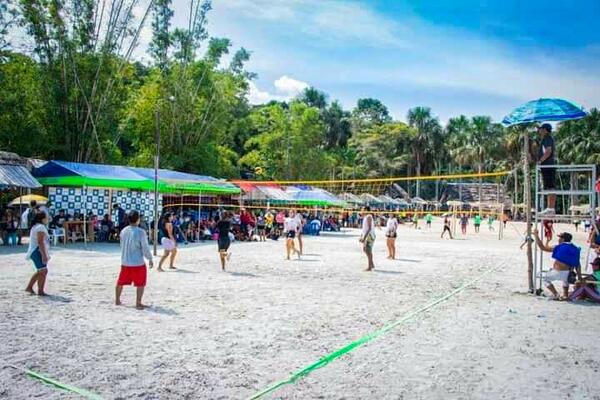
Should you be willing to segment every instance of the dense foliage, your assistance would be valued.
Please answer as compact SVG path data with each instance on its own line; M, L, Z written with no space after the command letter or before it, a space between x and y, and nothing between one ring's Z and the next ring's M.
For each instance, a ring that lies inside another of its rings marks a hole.
M141 4L134 0L105 2L97 0L11 0L0 5L0 149L38 158L151 166L156 147L156 129L160 128L162 167L224 177L254 177L258 179L307 179L425 175L464 171L488 171L513 168L520 160L520 132L515 129L506 129L486 116L451 118L444 127L428 107L415 107L408 112L405 122L393 121L385 104L374 98L358 99L355 109L347 110L318 89L308 88L295 99L256 106L248 104L249 82L256 77L244 67L251 53L242 47L232 54L226 66L223 59L232 49L229 39L210 37L207 27L211 4L208 0L191 1L187 28L172 28L172 0L154 0L140 13L133 10ZM562 124L556 134L561 163L600 163L600 112L593 110L587 119ZM133 55L144 25L151 27L153 38L147 51L153 61L147 65L134 61ZM26 31L27 45L17 46L9 41L11 28Z

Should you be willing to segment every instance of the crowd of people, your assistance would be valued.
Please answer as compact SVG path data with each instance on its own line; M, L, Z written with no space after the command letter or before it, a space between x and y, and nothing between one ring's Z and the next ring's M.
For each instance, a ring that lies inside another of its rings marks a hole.
M343 216L339 219L329 215L305 215L295 210L262 210L256 213L241 207L240 212L219 211L205 219L194 220L190 214L166 211L157 223L158 239L164 251L158 263L158 271L164 271L168 261L168 268L175 270L179 243L187 243L198 229L206 240L215 240L222 270L226 270L226 266L231 256L230 246L233 241L263 241L285 237L285 259L290 260L292 256L301 257L304 250L303 235L311 231L309 225L318 224L320 228L326 224L344 225ZM147 278L147 267L153 268L154 264L149 247L153 234L154 222L147 224L138 211L125 212L115 204L116 225L107 214L100 223L100 232L105 225L108 235L115 235L120 242L122 254L121 269L115 289L115 304L120 305L123 286L132 284L137 287L136 298L136 308L144 308L142 299ZM600 301L600 293L594 281L600 266L600 235L593 230L589 239L591 246L599 255L592 264L594 275L583 275L579 264L580 248L572 244L572 237L567 231L558 235L558 244L554 246L549 245L552 238L547 236L545 242L540 238L538 232L534 231L535 242L542 251L550 252L555 261L552 269L545 277L546 286L554 299L591 298ZM42 208L33 204L21 218L28 221L29 237L27 257L34 265L34 272L26 288L27 292L34 294L37 284L37 294L44 296L50 245L51 229L60 229L60 225L69 220L69 216L61 210L52 218L46 207ZM360 241L367 259L367 271L374 271L373 250L378 230L385 230L387 259L396 259L396 240L399 226L405 219L412 220L413 216L404 218L396 213L385 215L372 213L368 206L356 215L361 227ZM450 219L447 214L443 220L442 238L447 232L451 239ZM480 215L475 215L473 222L477 233L482 222ZM562 282L563 292L559 293L552 284L557 281ZM424 215L427 226L431 227L432 215ZM569 285L575 285L575 291L569 294ZM460 217L461 227L466 214ZM544 224L544 230L550 225Z
M385 229L387 259L396 259L396 241L399 224L406 223L418 230L420 219L424 219L428 230L432 228L433 214L418 212L374 213L367 207L359 211L347 211L340 214L327 214L320 212L301 213L294 210L249 209L241 207L238 212L216 210L205 217L181 210L166 210L156 224L135 210L128 213L116 203L113 207L114 223L109 213L100 218L92 213L70 215L62 209L52 216L50 202L43 205L32 201L29 207L20 215L9 209L4 212L0 221L0 238L5 245L19 245L23 235L29 234L27 258L31 260L34 270L26 289L32 295L37 284L37 294L44 296L51 236L61 235L67 240L76 241L88 233L98 241L119 241L121 245L121 270L115 287L115 304L120 305L123 286L134 284L136 288L136 308L144 309L142 299L147 277L146 259L150 269L155 265L148 245L156 235L164 251L158 263L158 271L163 271L168 260L168 269L175 269L179 243L187 244L191 241L216 240L222 270L226 270L226 266L231 256L230 246L233 241L260 241L285 239L285 259L290 260L293 255L301 258L304 250L303 235L308 234L318 235L322 230L337 231L344 227L361 227L360 242L367 259L367 272L375 269L373 251L378 230ZM584 228L590 231L589 241L591 249L599 255L591 262L593 274L583 275L580 263L580 248L572 243L573 236L566 231L558 235L558 243L551 246L554 230L552 218L555 212L555 195L549 194L548 208L539 214L543 217L544 241L536 230L525 242L535 242L541 251L551 253L554 260L553 267L543 279L554 300L585 298L600 301L600 234L590 221L584 221ZM543 185L546 190L555 189L554 142L550 134L552 128L545 123L539 128L542 139L538 162L546 167L543 171ZM476 212L472 217L474 233L479 233L482 223L487 220L488 230L493 232L496 219L493 213L484 216ZM443 216L442 239L446 234L453 240L451 215L447 214ZM460 213L458 220L463 236L467 234L470 218L469 213ZM509 219L508 214L501 214L500 222L505 225ZM562 293L558 292L554 285L557 281L562 283ZM575 219L574 225L577 232L581 221ZM568 291L573 284L575 291Z

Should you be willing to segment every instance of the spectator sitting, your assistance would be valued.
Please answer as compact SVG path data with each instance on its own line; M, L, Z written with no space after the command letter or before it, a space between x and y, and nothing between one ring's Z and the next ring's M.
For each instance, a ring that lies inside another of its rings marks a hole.
M117 226L118 232L125 228L128 224L125 211L119 204L115 204L114 206L113 204L113 209L117 214Z
M310 233L310 234L315 235L319 235L321 228L321 221L315 217L314 216L309 225Z
M100 228L99 241L101 241L105 242L110 241L113 235L115 234L114 223L112 222L109 214L105 214L103 218L100 223Z
M559 244L555 246L548 246L543 243L539 236L538 230L536 228L533 233L536 243L541 250L552 253L552 257L555 261L552 269L547 272L545 279L548 289L553 295L553 300L566 300L568 297L569 284L575 283L575 271L578 280L582 281L580 262L580 248L571 243L572 235L566 232L562 233L558 235L559 240ZM552 283L554 281L561 281L563 288L563 296L560 296Z
M600 282L600 257L596 257L591 264L593 273L589 274L583 275L583 280L576 284L576 290L570 295L569 300L579 300L588 299L593 301L600 302L600 285L597 283Z

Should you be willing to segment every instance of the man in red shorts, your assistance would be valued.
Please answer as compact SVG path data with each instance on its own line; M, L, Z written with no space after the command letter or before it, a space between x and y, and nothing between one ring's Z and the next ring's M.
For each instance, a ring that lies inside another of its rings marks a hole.
M121 261L122 267L116 284L115 295L115 305L122 305L120 300L123 286L133 284L136 288L136 308L140 310L145 308L142 302L142 298L146 284L147 270L144 258L149 261L149 267L153 266L152 254L148 245L148 238L146 232L139 227L140 219L140 214L136 211L131 211L128 215L128 219L129 225L122 230L120 234L121 254Z

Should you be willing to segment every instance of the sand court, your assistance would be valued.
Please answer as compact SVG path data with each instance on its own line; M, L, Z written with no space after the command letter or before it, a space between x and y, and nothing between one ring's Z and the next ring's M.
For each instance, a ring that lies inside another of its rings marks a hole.
M325 355L450 292L492 268L493 272L471 287L291 385L281 387L265 398L328 398L337 399L386 398L531 398L535 397L592 399L598 396L599 345L597 340L600 307L581 302L570 304L522 294L526 286L525 253L518 250L521 240L515 229L507 228L503 241L483 227L477 236L469 226L469 235L452 240L440 239L441 221L436 219L431 230L399 227L397 260L386 260L384 231L379 231L374 250L376 271L364 272L367 263L358 243L358 230L305 238L305 254L301 260L284 261L284 240L261 243L234 243L227 273L220 271L216 242L181 246L177 271L160 273L150 270L144 302L150 307L142 312L134 309L134 288L124 288L122 307L114 306L114 286L120 263L118 246L101 244L52 248L47 298L30 297L23 290L32 269L22 254L0 249L0 336L0 358L3 362L39 372L109 399L209 398L214 399L246 398ZM80 398L32 379L11 368L0 369L0 398ZM584 233L577 233L574 242L583 246ZM524 231L524 224L515 223L517 230Z

